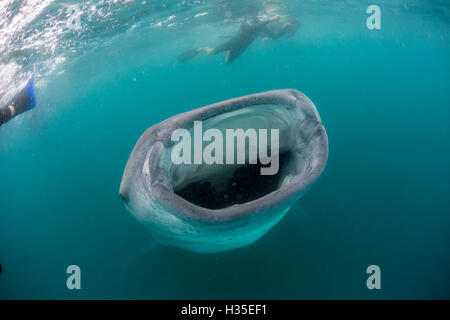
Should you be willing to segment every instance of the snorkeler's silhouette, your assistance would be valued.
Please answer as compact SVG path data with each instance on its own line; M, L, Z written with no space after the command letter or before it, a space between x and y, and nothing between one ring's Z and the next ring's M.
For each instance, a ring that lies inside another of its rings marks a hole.
M24 88L20 91L4 106L0 108L0 126L13 118L18 115L35 107L36 104L34 94L33 77L31 77Z
M230 63L237 59L255 39L262 35L264 35L273 39L277 39L286 34L295 32L298 28L298 24L293 18L282 18L279 14L266 20L261 20L255 17L241 24L238 33L225 42L214 48L204 47L194 48L186 51L178 56L179 61L184 62L193 58L200 52L204 52L210 55L222 52L227 52L225 60L226 63Z

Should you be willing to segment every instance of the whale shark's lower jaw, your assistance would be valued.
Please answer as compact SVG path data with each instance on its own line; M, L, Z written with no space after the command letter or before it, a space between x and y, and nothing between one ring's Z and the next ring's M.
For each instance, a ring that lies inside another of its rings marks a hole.
M279 222L292 205L319 176L325 168L328 154L328 142L326 133L316 108L305 95L295 89L269 91L224 101L174 116L150 128L141 136L128 160L120 188L120 194L127 207L139 221L149 228L160 243L174 246L197 252L220 252L249 245L258 239ZM258 157L258 164L207 164L203 162L174 164L171 157L175 144L172 138L174 131L181 128L193 133L194 122L202 121L204 131L213 128L222 133L231 128L279 130L279 168L275 174L261 176L261 163Z

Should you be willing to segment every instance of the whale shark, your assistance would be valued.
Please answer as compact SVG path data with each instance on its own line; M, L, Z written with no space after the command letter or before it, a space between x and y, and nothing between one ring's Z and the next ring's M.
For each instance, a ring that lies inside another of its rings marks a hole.
M328 138L317 109L307 96L295 89L280 89L239 97L216 103L176 115L147 129L138 140L127 162L121 183L119 193L127 208L137 220L149 229L158 243L177 247L196 252L212 253L230 250L250 245L260 238L281 220L291 207L324 171L328 156ZM264 166L263 158L258 164L243 163L226 164L220 163L187 163L175 164L171 159L171 154L176 143L172 140L173 133L181 128L193 132L195 123L201 121L204 129L212 128L223 132L231 128L266 130L278 129L279 135L279 171L272 175L260 175L260 168Z

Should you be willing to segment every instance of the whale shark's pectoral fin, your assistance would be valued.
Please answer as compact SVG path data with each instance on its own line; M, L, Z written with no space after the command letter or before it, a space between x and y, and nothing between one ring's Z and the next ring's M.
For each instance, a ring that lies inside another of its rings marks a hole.
M148 243L135 254L133 256L123 267L120 276L121 277L123 278L128 272L131 266L136 263L145 256L154 248L160 244L154 239L151 239Z

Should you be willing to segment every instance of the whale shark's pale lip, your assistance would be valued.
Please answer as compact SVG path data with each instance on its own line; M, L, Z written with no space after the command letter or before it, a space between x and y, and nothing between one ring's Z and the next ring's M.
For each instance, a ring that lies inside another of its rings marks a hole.
M312 102L303 94L296 90L287 89L269 91L228 100L176 115L150 128L141 136L130 157L125 170L120 188L120 194L130 211L156 234L164 238L166 242L197 251L216 251L212 249L194 249L166 239L171 237L180 241L208 242L207 237L212 235L214 227L219 234L231 229L247 228L254 222L261 231L261 235L280 219L293 203L302 193L324 170L328 154L328 145L327 136L318 113ZM205 180L223 176L226 166L207 167L203 166L192 169L186 167L174 168L168 157L168 151L174 144L171 140L171 135L174 130L180 128L192 128L194 121L203 121L203 123L245 125L254 122L256 116L268 125L280 127L280 140L283 144L279 149L289 153L289 159L279 180L279 186L257 198L227 205L214 209L196 204L187 197L183 198L177 190L186 187L192 180ZM190 240L189 235L195 234L197 238ZM226 241L221 238L219 248ZM208 225L213 229L205 229ZM264 227L264 221L269 224ZM236 247L242 245L230 245Z

